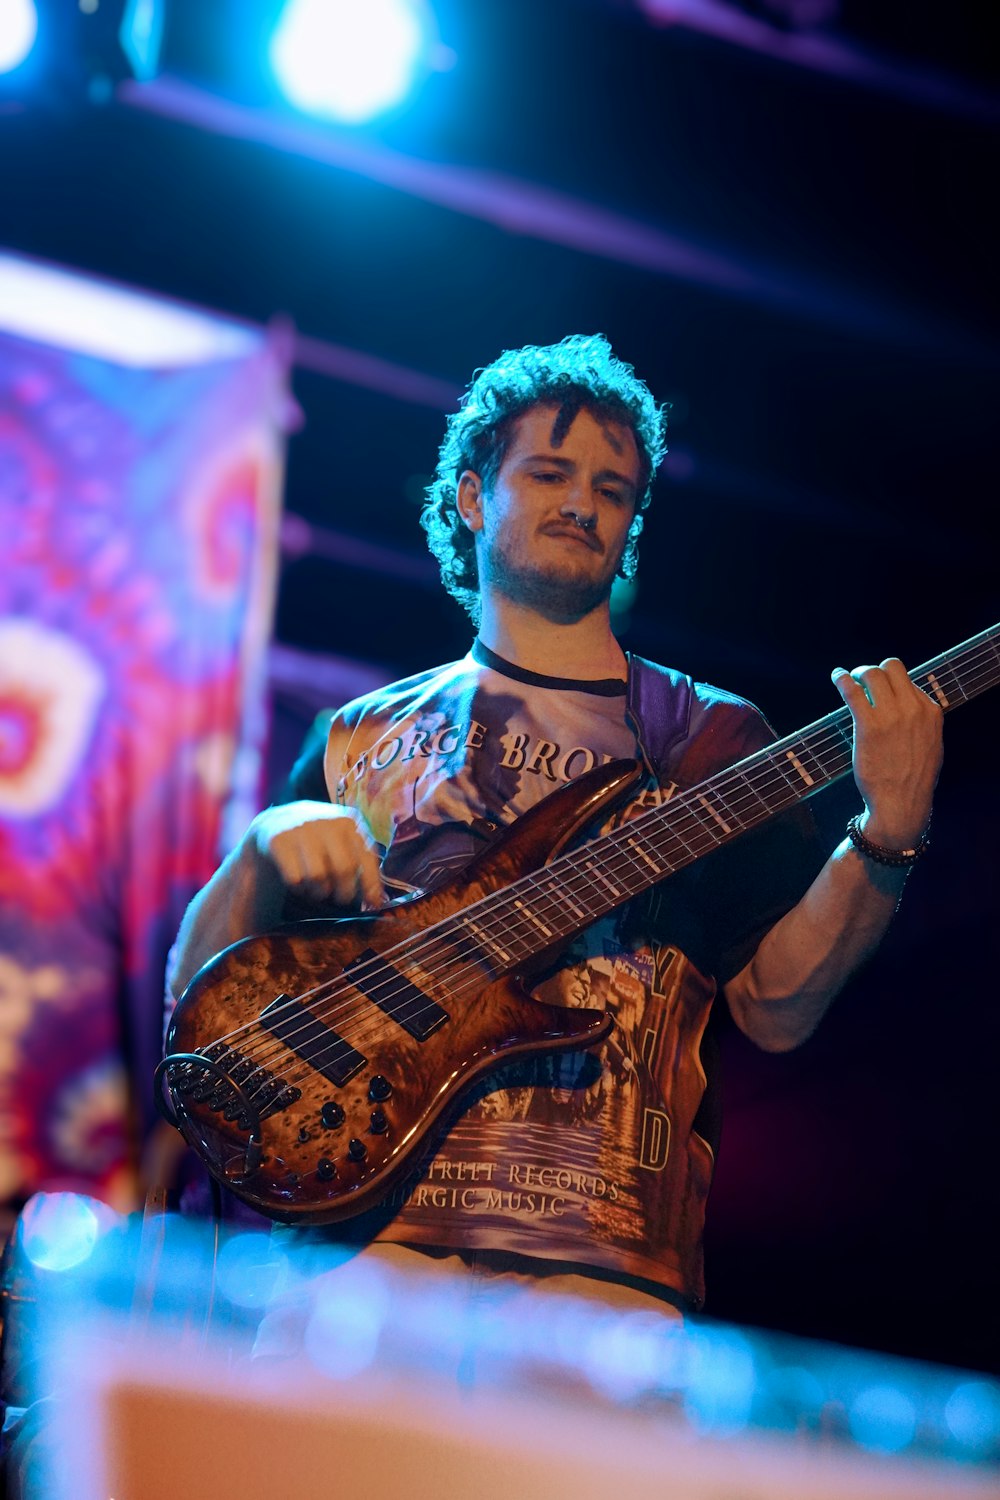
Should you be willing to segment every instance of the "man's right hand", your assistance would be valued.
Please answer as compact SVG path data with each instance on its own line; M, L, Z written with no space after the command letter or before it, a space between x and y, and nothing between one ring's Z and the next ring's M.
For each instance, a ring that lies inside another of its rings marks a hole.
M345 909L377 909L386 903L376 848L362 817L355 810L317 801L297 801L267 808L253 819L244 840L259 859L267 863L291 895L313 902L331 902Z

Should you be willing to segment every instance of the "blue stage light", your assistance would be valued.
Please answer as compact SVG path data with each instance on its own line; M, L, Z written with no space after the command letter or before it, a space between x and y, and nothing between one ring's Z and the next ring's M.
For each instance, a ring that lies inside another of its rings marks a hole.
M137 81L147 82L157 75L164 23L164 9L163 0L127 0L119 31L119 42Z
M0 74L13 71L29 56L35 41L38 27L37 13L33 0L0 0Z
M273 33L269 56L276 76L289 101L305 111L349 124L365 122L401 102L413 84L426 55L430 41L427 10L420 0L289 0Z

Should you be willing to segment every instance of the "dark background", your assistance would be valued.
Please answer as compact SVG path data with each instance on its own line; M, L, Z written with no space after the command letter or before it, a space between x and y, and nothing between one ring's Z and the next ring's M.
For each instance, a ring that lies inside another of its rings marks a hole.
M259 135L269 121L295 126L311 154L215 133L151 109L126 83L111 47L68 0L46 12L48 46L36 75L0 81L0 245L260 323L283 319L295 333L298 422L287 451L288 524L275 627L272 776L276 781L317 706L333 701L347 661L363 687L464 653L470 630L423 551L417 510L449 406L474 371L504 348L600 330L672 408L670 452L646 526L637 599L619 624L625 646L752 698L785 733L837 706L828 672L898 653L912 667L998 618L994 417L1000 392L996 216L1000 69L986 5L816 0L734 5L677 4L678 25L657 25L630 0L435 0L439 31L457 64L431 74L409 104L367 128L298 125L267 79L262 59L277 0L176 0L167 10L163 72L235 104ZM808 1044L790 1057L761 1056L734 1033L726 1037L727 1125L709 1223L709 1311L716 1316L969 1367L998 1369L996 1194L998 1026L996 904L998 694L951 716L931 853L914 874L890 937ZM838 74L777 56L813 40L849 62ZM817 810L832 831L857 804L850 789L836 789ZM420 162L442 164L452 207L414 182ZM710 35L712 17L743 22L740 41Z

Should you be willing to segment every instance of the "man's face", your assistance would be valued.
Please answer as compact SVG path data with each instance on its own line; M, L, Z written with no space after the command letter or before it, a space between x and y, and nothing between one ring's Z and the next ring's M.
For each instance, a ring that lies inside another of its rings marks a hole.
M547 405L532 408L517 421L495 482L487 492L463 476L458 501L467 522L476 534L480 585L558 622L576 620L607 602L635 512L641 464L634 435L628 426L603 420L584 408L577 414L562 442L556 447L552 435L559 408Z

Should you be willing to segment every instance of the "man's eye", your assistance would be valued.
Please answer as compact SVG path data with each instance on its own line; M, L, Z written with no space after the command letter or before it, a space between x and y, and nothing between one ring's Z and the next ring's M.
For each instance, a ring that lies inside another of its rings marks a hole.
M545 471L537 473L533 476L536 480L543 483L548 482L559 481L562 477L561 473L554 471Z
M600 493L616 504L621 504L625 501L622 492L612 488L602 488Z

